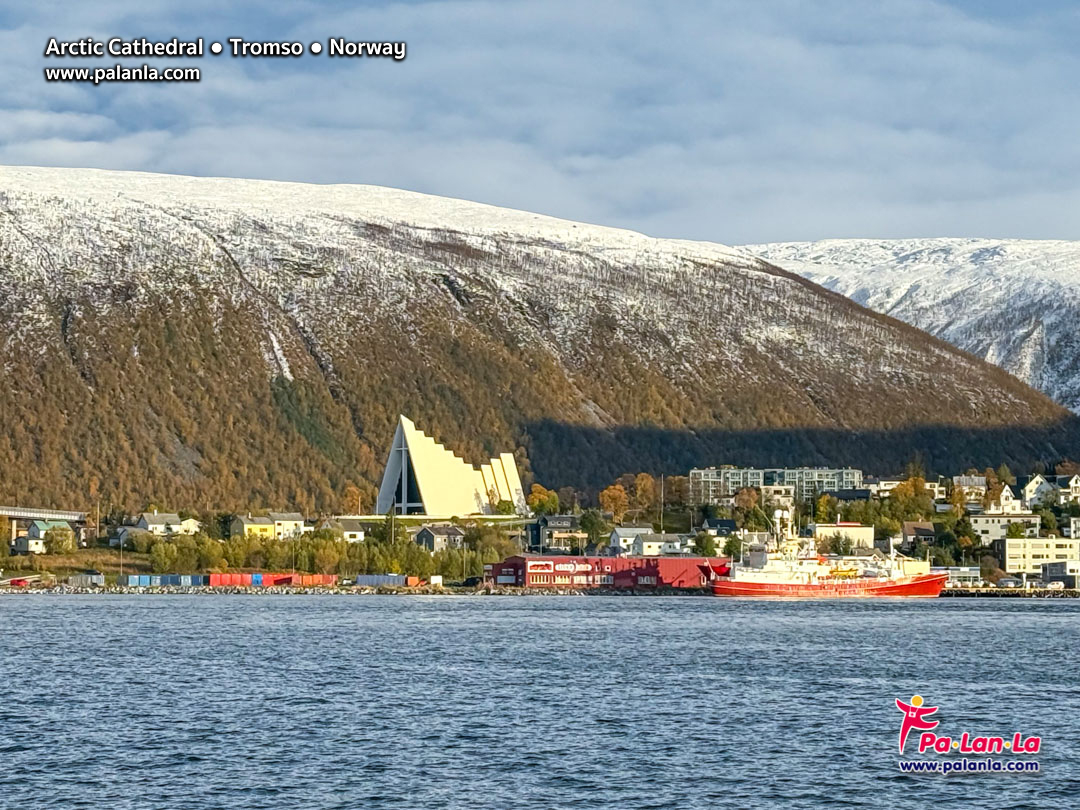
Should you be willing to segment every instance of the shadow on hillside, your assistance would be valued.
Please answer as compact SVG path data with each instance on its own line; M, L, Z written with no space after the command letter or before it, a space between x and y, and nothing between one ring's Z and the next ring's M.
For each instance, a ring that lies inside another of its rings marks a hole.
M743 466L853 466L872 474L895 474L918 454L929 474L955 474L973 466L982 469L1005 462L1016 472L1028 471L1037 460L1051 464L1064 458L1080 459L1080 417L1069 417L1056 423L1029 427L972 428L937 425L898 430L852 430L801 428L736 431L717 429L686 430L628 426L607 429L543 420L525 426L531 441L529 456L537 481L591 490L605 485L626 472L648 471L657 474L686 475L690 468L728 464Z

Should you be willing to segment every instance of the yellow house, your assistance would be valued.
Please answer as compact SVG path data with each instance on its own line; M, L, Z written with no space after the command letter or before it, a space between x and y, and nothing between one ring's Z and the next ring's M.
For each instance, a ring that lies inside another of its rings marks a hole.
M249 512L248 516L235 516L230 525L230 535L235 536L246 536L261 539L275 537L275 523L267 516L252 516Z

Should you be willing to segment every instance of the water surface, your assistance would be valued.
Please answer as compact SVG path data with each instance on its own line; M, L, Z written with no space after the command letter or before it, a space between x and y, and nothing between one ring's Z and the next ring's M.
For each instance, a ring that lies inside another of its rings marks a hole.
M823 807L924 808L933 802L952 807L1038 808L1071 805L1080 790L1080 601L990 600L767 602L695 598L212 596L23 596L0 597L0 674L7 693L0 705L0 807L225 808L690 808ZM1043 735L1042 775L909 776L898 773L896 743L901 715L892 701L919 693L939 709L943 731L1011 734L1018 730Z

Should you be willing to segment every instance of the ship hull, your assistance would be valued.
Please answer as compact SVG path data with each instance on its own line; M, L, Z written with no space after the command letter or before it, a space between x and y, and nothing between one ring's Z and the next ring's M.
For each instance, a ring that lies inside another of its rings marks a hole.
M947 574L928 574L891 580L870 579L824 582L812 584L804 583L789 583L759 582L719 578L712 583L712 591L715 596L736 597L810 598L863 598L884 597L933 598L938 596L944 587L947 578Z

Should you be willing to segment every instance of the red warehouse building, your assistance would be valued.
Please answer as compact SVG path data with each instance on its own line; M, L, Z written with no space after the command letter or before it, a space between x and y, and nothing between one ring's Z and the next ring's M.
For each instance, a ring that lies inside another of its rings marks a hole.
M532 588L595 587L627 588L650 587L701 588L711 580L713 569L727 562L726 558L689 557L679 556L621 557L596 557L529 555L511 557L491 567L490 579L493 584Z

